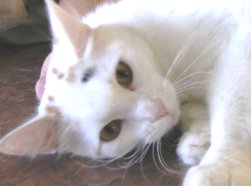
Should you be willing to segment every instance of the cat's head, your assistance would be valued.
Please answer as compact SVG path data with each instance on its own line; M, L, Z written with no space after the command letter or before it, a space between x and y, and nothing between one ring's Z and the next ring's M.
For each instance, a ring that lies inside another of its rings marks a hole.
M177 123L179 115L178 101L173 87L168 80L163 77L155 63L155 59L151 49L143 39L127 27L119 25L103 25L97 28L91 28L69 15L56 5L48 0L47 4L54 38L51 60L47 74L45 91L39 107L37 116L4 137L0 144L0 149L3 153L18 155L35 155L40 153L59 152L66 152L95 159L121 157L139 145L145 145L157 141Z

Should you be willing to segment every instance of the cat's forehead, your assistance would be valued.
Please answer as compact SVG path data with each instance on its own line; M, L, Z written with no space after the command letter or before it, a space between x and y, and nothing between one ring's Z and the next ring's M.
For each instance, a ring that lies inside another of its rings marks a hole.
M46 101L47 105L55 105L65 112L80 116L84 113L83 117L87 118L96 114L100 116L107 115L112 111L119 110L112 107L118 106L121 101L122 97L126 98L128 91L123 90L123 87L119 86L116 80L116 67L121 60L129 65L133 71L136 70L134 61L145 61L150 59L147 52L139 55L138 49L143 47L136 47L141 43L131 37L131 33L126 29L108 26L103 26L93 30L91 34L84 52L81 58L79 58L71 53L61 50L63 48L56 48L52 55L52 62L50 65L47 77L46 91L47 99ZM121 105L123 108L126 103ZM148 58L145 60L141 60L144 58Z
M107 74L101 75L97 67L82 68L78 68L78 66L74 66L74 68L71 68L65 73L59 69L53 67L48 77L50 77L46 86L44 102L45 104L45 110L50 113L52 112L57 114L60 113L64 114L67 113L72 116L77 118L78 117L87 119L92 120L103 120L104 117L111 115L111 111L115 102L116 95L114 95L116 87L114 87L113 80L113 74Z

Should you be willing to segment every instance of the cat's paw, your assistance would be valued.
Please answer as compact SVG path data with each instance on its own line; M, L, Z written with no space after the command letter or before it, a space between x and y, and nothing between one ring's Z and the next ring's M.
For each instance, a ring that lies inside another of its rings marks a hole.
M217 162L209 165L201 165L192 167L188 172L186 176L184 181L183 186L250 186L251 184L251 178L250 174L251 170L251 167L244 163L245 162L240 163L233 162L227 162L223 160L219 159Z
M210 135L208 131L205 131L201 132L197 132L199 133L193 132L188 132L184 133L180 140L180 141L177 148L177 153L179 157L183 162L184 163L188 165L193 165L198 164L208 150L210 144L209 139L210 141Z

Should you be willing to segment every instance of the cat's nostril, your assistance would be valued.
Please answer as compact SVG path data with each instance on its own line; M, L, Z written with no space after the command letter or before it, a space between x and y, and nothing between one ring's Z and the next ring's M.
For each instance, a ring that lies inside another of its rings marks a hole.
M163 103L160 99L157 99L153 100L155 108L156 108L155 115L154 119L157 120L158 120L163 117L167 116L169 114L166 108Z

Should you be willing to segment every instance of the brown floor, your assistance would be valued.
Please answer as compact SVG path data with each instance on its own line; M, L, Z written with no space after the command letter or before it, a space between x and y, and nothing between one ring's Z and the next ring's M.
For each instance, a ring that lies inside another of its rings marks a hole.
M118 169L118 162L105 166L100 166L94 167L95 163L89 161L82 158L72 157L70 155L58 156L54 155L46 156L42 156L34 159L11 157L0 155L0 186L144 186L176 186L180 185L181 178L183 173L180 171L182 167L175 156L175 145L171 145L168 141L163 154L171 170L175 170L179 173L169 173L158 164L160 168L155 165L152 151L149 152L143 162L136 164L128 169ZM34 113L37 102L34 91L34 86L35 82L38 77L41 65L43 60L49 51L49 44L38 44L30 46L21 46L15 47L11 46L0 47L0 137L1 137ZM87 164L91 166L84 166Z

